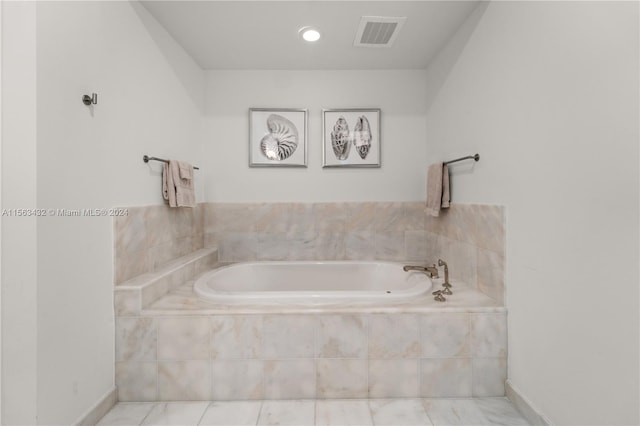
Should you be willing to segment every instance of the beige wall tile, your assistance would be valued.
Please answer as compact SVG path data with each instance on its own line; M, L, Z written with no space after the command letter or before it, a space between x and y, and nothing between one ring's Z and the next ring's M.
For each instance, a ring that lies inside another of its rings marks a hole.
M163 401L190 401L211 400L211 366L209 361L197 361L158 361L158 400Z
M216 360L212 362L213 385L212 396L213 400L255 400L264 398L264 372L263 361L259 360Z
M449 314L436 313L421 315L419 319L420 328L421 358L427 358L470 357L470 319L468 314Z
M117 285L144 273L148 272L148 261L147 250L142 251L115 257L115 267L114 276L115 282Z
M477 248L477 270L478 288L489 297L503 304L504 303L505 275L505 261L504 257L494 252L485 249Z
M368 364L367 360L347 359L319 359L317 362L317 398L366 398L368 394Z
M474 358L472 362L473 372L473 380L472 395L475 397L500 397L505 396L505 382L507 378L507 360L504 358Z
M263 353L263 320L261 316L253 315L233 315L225 316L221 315L211 317L211 347L210 351L212 359L240 359L261 358Z
M348 206L344 203L317 203L313 205L314 226L316 231L323 232L321 231L337 232L344 233L347 229L349 214Z
M209 319L204 317L185 318L177 317L167 317L157 319L158 327L158 359L163 360L182 360L209 359L210 337L210 331L211 329Z
M139 402L148 401L155 401L158 399L157 390L157 362L116 362L115 367L115 383L118 389L118 401L135 401Z
M498 313L492 314L489 313L485 314L471 314L471 349L473 358L506 358L507 354L507 319L505 313Z
M369 398L411 398L419 396L419 359L404 359L378 360L371 359L369 362Z
M369 325L369 347L368 349L369 357L373 359L396 358L406 358L419 357L420 353L420 342L418 322L417 316L408 314L382 314L378 315L370 315L368 319ZM402 330L401 334L397 330Z
M421 372L420 376L421 394L422 397L470 397L472 393L472 370L470 358L432 358L432 359L421 359Z
M147 248L147 229L145 219L145 209L138 207L128 208L128 216L118 216L114 218L114 235L115 241L114 248L116 253L122 256L128 254L139 252Z
M316 397L316 370L315 361L311 359L289 359L287 360L270 360L264 362L265 399L311 399Z
M375 258L380 260L399 261L406 259L405 246L405 233L402 231L377 231L375 235Z
M316 351L319 358L367 358L368 349L367 344L367 329L366 316L354 315L322 315L318 317L317 347Z
M116 362L123 361L155 361L157 352L157 327L153 318L117 318L115 325L115 356Z
M376 248L375 244L376 242L375 238L376 234L372 231L350 231L345 234L345 254L346 260L374 260L376 257Z
M313 358L315 354L315 342L316 318L309 315L269 315L264 317L263 322L263 327L264 333L263 338L264 350L263 354L265 358L271 359L294 358Z

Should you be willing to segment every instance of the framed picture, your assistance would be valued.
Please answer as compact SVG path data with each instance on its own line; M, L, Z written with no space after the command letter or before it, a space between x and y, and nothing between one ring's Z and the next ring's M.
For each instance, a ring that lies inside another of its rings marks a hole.
M323 114L323 167L381 167L380 109L324 109Z
M307 167L307 109L285 109L251 108L249 112L249 167Z

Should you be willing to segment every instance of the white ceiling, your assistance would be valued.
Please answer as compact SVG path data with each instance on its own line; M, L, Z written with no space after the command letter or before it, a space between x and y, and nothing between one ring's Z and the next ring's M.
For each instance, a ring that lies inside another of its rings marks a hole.
M478 4L479 0L465 1L325 1L321 0L303 1L195 1L182 0L178 1L141 1L144 6L204 69L424 69L431 59L455 32ZM393 46L388 48L353 47L353 42L361 16L404 16L408 18ZM313 26L321 29L322 39L315 44L304 43L298 36L298 29L304 26Z

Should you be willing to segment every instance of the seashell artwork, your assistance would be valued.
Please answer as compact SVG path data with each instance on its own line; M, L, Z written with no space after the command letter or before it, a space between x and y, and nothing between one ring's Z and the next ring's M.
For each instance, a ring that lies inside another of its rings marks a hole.
M263 137L260 143L261 152L270 160L282 161L291 156L295 151L298 145L298 131L295 125L289 119L277 114L271 114L267 119L267 126L269 133Z
M335 124L331 133L331 139L333 151L338 160L347 160L351 146L351 139L348 124L344 117L339 117Z
M350 108L345 109L323 109L323 168L328 167L381 167L381 147L380 118L381 110L377 108ZM329 152L333 151L333 155Z
M368 119L364 115L359 117L355 126L354 131L354 144L358 153L360 157L364 160L367 156L371 147L372 136Z

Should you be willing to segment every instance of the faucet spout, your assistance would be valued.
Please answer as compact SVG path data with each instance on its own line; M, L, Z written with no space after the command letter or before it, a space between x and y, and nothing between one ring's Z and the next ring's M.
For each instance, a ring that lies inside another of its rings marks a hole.
M438 266L444 266L444 271L445 277L444 282L447 284L449 284L449 272L447 263L441 259L439 259L438 262Z
M428 267L430 266L420 266L406 265L402 268L405 272L414 270L415 271L423 272L427 274L431 278L438 278L438 271L435 265Z

